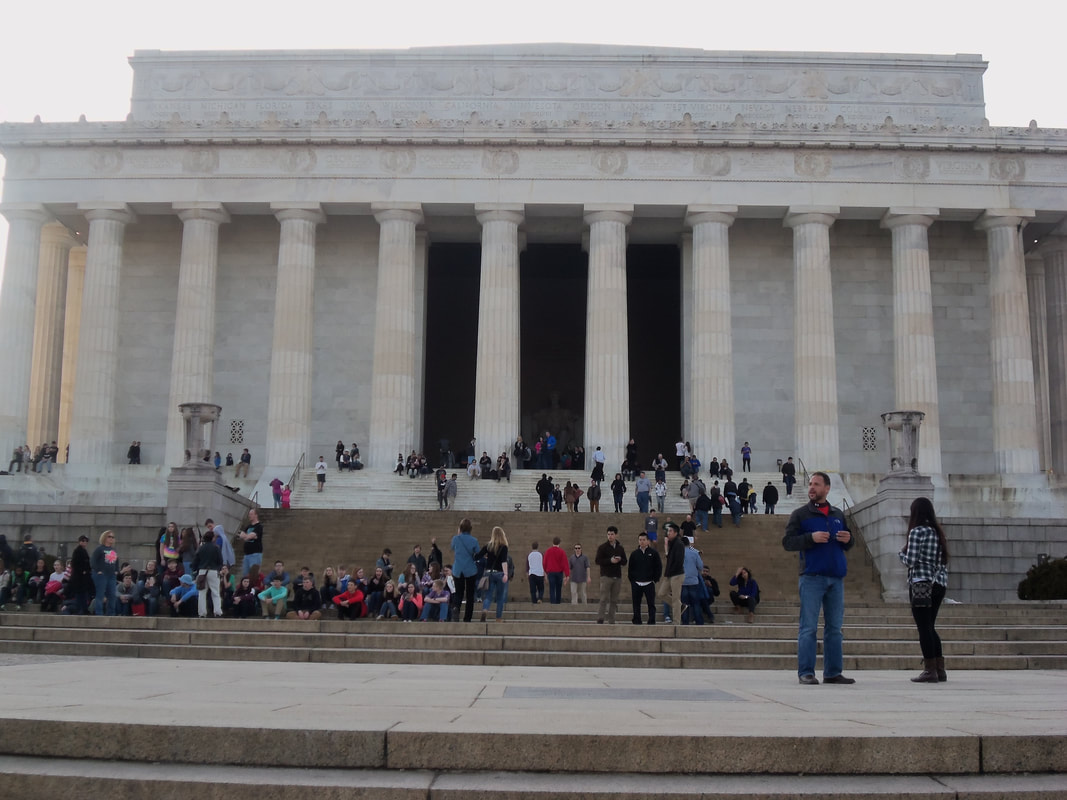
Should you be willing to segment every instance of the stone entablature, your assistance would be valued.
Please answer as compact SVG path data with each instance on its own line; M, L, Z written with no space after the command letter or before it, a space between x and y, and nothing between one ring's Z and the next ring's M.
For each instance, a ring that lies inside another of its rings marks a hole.
M555 44L368 51L184 52L139 51L130 59L135 75L131 117L136 120L168 120L176 113L181 119L203 123L276 120L335 120L361 127L461 127L472 124L513 129L589 127L606 131L638 121L657 128L686 122L695 126L733 124L739 115L751 123L812 122L832 124L839 115L848 123L881 124L890 116L899 124L980 125L984 116L982 77L987 64L977 55L954 56L720 52L691 49L609 47Z
M870 208L875 218L890 205L910 205L916 186L924 187L926 202L947 209L971 209L970 219L989 207L1024 207L1067 212L1067 196L1058 190L1067 180L1067 162L1055 154L895 151L877 157L860 150L731 148L662 150L646 148L578 147L531 148L483 146L299 145L263 145L255 146L180 146L21 148L9 149L3 199L9 203L70 204L82 196L136 203L196 201L207 191L216 202L265 202L283 195L293 200L362 205L378 199L430 202L482 202L487 180L506 198L514 186L514 202L573 203L576 186L583 185L583 200L605 192L620 202L673 204L704 201L710 186L722 186L739 205L779 207L791 203L805 203L812 186L823 186L841 206ZM536 181L536 197L529 194L530 181Z

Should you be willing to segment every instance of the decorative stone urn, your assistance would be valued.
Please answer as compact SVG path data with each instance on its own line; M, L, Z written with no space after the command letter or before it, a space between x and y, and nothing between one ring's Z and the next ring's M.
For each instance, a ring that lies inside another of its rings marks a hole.
M205 403L185 403L178 406L183 417L185 426L185 454L183 467L214 470L214 466L211 458L216 448L217 424L220 417L221 406Z

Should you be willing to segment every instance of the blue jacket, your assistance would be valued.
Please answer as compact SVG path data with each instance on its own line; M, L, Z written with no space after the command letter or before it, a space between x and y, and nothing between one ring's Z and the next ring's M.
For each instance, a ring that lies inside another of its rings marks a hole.
M854 538L843 544L834 539L833 535L848 528L842 511L830 505L829 514L825 515L816 508L812 501L793 511L789 519L782 542L785 551L799 551L799 570L801 575L816 575L830 577L844 577L848 571L845 552L853 546ZM811 535L818 531L829 531L832 539L824 543L815 543Z
M690 585L700 585L702 582L701 574L704 567L701 557L695 548L687 546L684 552L684 575L683 586Z
M478 571L474 556L479 551L479 545L475 537L469 533L458 533L452 539L450 547L454 554L453 565L453 574L457 577L469 577L476 576Z

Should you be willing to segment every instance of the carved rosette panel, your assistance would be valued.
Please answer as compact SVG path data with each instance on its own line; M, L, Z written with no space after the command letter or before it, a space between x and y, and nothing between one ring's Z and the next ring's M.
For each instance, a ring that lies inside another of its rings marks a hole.
M897 161L897 169L900 176L910 180L920 180L928 177L930 170L930 160L928 155L924 154L911 154L904 156Z
M91 151L90 156L90 162L93 171L100 174L113 174L117 173L122 169L123 161L122 151L115 149L96 148Z
M994 180L1008 182L1025 180L1025 163L1022 158L1010 157L994 158L990 164L990 177Z
M832 167L832 161L830 155L821 153L796 153L794 160L794 166L795 172L798 176L812 178L825 178L830 174Z
M380 161L382 169L392 174L405 175L411 174L414 170L416 165L416 152L412 149L390 149L382 152Z
M212 174L217 171L219 164L219 154L215 148L196 148L186 152L182 158L182 172L194 174Z
M483 170L488 173L506 175L514 174L518 170L519 164L519 155L517 151L513 150L488 150L483 154L482 161Z
M621 175L627 171L628 161L626 153L620 150L613 149L595 151L592 157L593 167L599 172L606 175Z
M701 153L696 155L694 168L697 173L710 176L722 177L730 174L732 167L732 162L730 156L725 153L714 152L716 153Z
M281 161L282 166L285 171L291 173L309 173L315 168L317 161L317 156L315 150L309 146L304 148L289 148L284 151Z

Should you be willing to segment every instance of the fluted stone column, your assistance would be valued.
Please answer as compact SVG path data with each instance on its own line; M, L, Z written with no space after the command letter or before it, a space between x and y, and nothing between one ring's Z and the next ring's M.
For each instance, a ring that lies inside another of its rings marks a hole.
M495 459L502 451L510 451L510 446L520 431L519 229L523 219L523 206L475 205L475 211L482 230L474 426L474 433L482 447Z
M0 394L0 458L10 459L15 447L28 443L28 416L34 339L35 314L42 226L51 218L43 206L32 204L5 204L0 209L9 224L3 280L0 292L0 371L4 381L4 389Z
M1050 467L1059 475L1067 475L1067 230L1064 235L1048 236L1041 244L1040 251L1044 260L1047 322L1049 410L1049 419L1051 454Z
M90 226L84 288L71 428L70 459L77 464L109 464L115 462L115 454L120 448L114 440L118 361L119 296L126 225L136 221L135 214L124 204L79 205Z
M894 366L895 408L922 411L925 415L919 437L918 468L920 473L928 475L942 472L937 375L929 253L928 229L940 209L891 209L882 219L882 226L891 230L894 296Z
M87 254L87 246L77 246L69 252L64 324L59 432L58 444L60 461L66 461L66 448L70 440L78 345L80 331L82 302Z
M1039 466L1034 374L1021 228L1025 220L1034 212L1011 209L1006 211L987 211L975 226L987 234L990 286L994 469L998 473L1037 473Z
M692 228L692 263L691 294L693 304L689 340L688 358L683 369L688 378L688 404L690 415L685 435L703 460L709 461L713 455L731 453L735 450L734 394L729 243L729 230L737 212L737 206L690 206L686 219L686 225Z
M693 235L691 230L685 230L680 234L681 288L681 308L680 351L682 368L680 376L679 395L681 402L681 419L682 427L677 435L685 440L692 441L689 433L692 429L693 417L688 388L688 378L684 366L690 363L693 351L692 338L686 333L692 330L693 306L692 292L693 278ZM701 452L700 457L706 460L706 455Z
M1025 257L1025 263L1032 352L1034 363L1034 376L1039 463L1041 470L1049 469L1051 461L1051 444L1049 420L1050 416L1048 374L1047 314L1046 305L1045 270L1044 261L1039 254L1033 253Z
M316 227L327 220L318 203L272 203L271 208L281 227L279 245L278 266L268 402L267 437L265 465L272 467L295 466L302 454L311 463L314 456L309 453L312 403L313 338Z
M78 243L62 223L54 222L42 227L38 277L28 427L28 438L32 447L48 442L58 441L61 392L63 343L65 318L64 314L69 252Z
M371 405L370 441L367 464L375 469L392 468L398 451L406 455L417 446L417 342L414 303L415 292L416 226L423 220L420 204L376 204L371 207L380 227Z
M228 213L221 203L206 202L175 203L174 208L183 224L183 233L171 368L170 399L167 414L168 424L164 463L172 468L184 464L185 439L185 421L177 406L186 403L212 403L214 399L214 363L216 289L219 226L229 221Z
M604 450L607 465L619 465L624 457L625 447L630 437L626 259L627 227L632 219L633 206L586 207L585 221L589 229L584 418L584 448L591 453L598 445Z
M784 221L785 226L793 229L794 249L794 359L796 451L809 470L836 471L840 470L836 355L830 262L829 231L839 211L838 207L791 208Z

